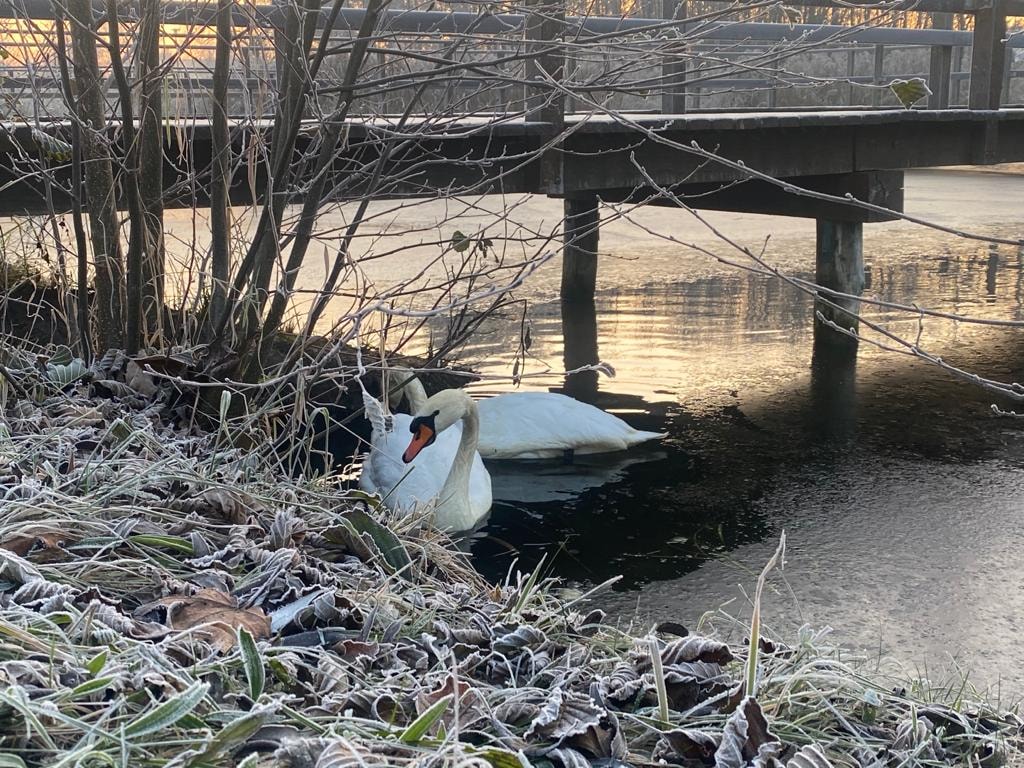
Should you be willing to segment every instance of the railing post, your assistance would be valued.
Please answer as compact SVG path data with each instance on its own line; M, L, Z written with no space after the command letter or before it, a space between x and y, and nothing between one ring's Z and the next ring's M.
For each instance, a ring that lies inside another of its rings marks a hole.
M564 95L546 82L550 79L561 84L564 76L564 57L561 44L563 38L565 13L563 0L529 0L527 6L530 10L526 25L528 56L526 63L525 95L527 120L560 124L564 122Z
M928 109L948 109L950 105L950 85L952 61L952 46L933 46L930 50L930 58L928 84L932 93L928 98ZM953 18L951 13L935 13L931 15L934 29L951 29Z
M998 109L1000 105L1006 48L1004 40L1006 33L1006 14L1004 0L991 0L988 7L978 8L975 12L975 26L973 37L970 86L968 107L974 110Z
M962 81L962 77L956 77L951 86L952 95L951 98L951 104L956 105L961 103ZM952 71L958 75L963 73L965 50L965 46L958 46L956 49L956 68Z
M531 9L526 21L527 49L525 93L526 120L547 123L549 128L542 140L550 141L562 133L565 123L566 96L548 81L560 84L564 81L565 58L562 45L565 22L565 0L529 0L527 7ZM561 153L546 151L539 158L540 177L539 192L554 194L563 192Z
M1010 101L1010 89L1012 73L1013 53L1012 49L1006 48L1003 57L1003 69L1001 90L1000 105L1007 105Z
M853 79L855 75L856 67L856 48L851 45L847 52L847 68L848 90L848 101L850 106L853 106L856 98L856 86Z
M685 83L687 72L686 62L673 57L666 57L663 63L663 74L664 90L662 94L662 112L666 114L683 114L686 110L686 98ZM669 20L685 19L687 15L687 0L662 0L662 18Z
M872 88L871 99L872 106L876 107L880 106L882 93L880 86L881 85L884 71L884 45L876 44L874 47L874 55L872 75L872 84L877 87Z

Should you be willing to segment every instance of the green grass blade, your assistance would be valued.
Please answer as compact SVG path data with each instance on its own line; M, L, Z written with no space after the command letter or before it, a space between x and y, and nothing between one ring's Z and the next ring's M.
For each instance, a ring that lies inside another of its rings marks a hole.
M243 627L238 627L238 641L241 652L245 674L248 684L250 697L254 702L259 699L265 689L265 667L263 658L252 635Z
M405 744L417 744L426 734L429 730L445 713L453 700L453 695L449 694L435 703L425 711L403 731L398 740Z
M208 693L209 685L205 683L196 682L181 694L153 709L134 721L124 728L124 737L129 738L134 738L153 733L172 726L192 711Z

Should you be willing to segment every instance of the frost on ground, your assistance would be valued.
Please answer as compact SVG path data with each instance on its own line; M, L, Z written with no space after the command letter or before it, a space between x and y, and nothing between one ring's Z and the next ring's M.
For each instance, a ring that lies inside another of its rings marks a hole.
M175 387L115 354L88 369L77 360L27 360L6 352L0 396L0 766L259 766L300 767L441 765L486 766L602 766L658 764L822 768L827 766L1012 765L1020 762L1020 719L976 700L967 689L938 690L883 677L825 647L821 636L805 631L793 646L761 642L756 699L744 695L745 651L668 623L649 636L606 624L596 595L580 596L532 573L487 585L450 541L417 518L392 520L372 501L325 478L294 480L263 452L232 446L227 428L204 431L174 408Z

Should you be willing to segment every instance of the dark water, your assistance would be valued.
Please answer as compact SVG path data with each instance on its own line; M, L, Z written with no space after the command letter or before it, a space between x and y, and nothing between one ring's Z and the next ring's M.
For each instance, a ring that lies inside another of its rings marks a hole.
M523 302L487 322L464 351L463 362L497 378L475 389L481 396L508 388L525 318L533 343L524 362L524 388L564 390L646 428L670 433L661 444L573 463L490 464L497 499L488 524L471 543L478 567L501 579L512 563L531 569L545 557L545 571L583 588L620 574L621 579L598 603L627 621L670 617L693 626L705 612L720 608L743 619L750 614L745 595L785 529L789 543L786 569L771 580L764 621L784 636L803 623L834 627L837 638L851 647L880 651L941 678L954 663L962 664L979 684L1000 685L1010 695L1024 695L1024 506L1024 422L993 416L991 395L926 364L863 344L855 356L815 339L810 298L776 279L747 274L678 243L688 243L733 260L738 254L685 212L648 207L602 227L597 305L561 314L558 263L547 264L516 296ZM990 245L899 222L866 226L867 295L990 319L1024 320L1024 258L1018 247ZM368 282L379 289L438 265L432 261L456 224L467 233L502 220L497 235L550 232L561 219L561 203L540 198L484 198L458 212L459 200L377 205L356 279L344 289L360 295ZM929 171L907 174L907 211L953 227L1012 238L1024 235L1024 175ZM921 330L921 345L952 363L1000 380L1024 381L1024 331L928 319ZM790 274L813 277L814 221L710 212L709 222ZM891 311L868 310L866 316L907 337L919 333L917 318ZM615 378L579 376L567 383L559 372L597 358L615 367ZM196 229L186 214L171 214L170 227L191 254ZM311 263L300 276L300 287L317 288L327 264ZM333 315L343 316L351 300L341 291Z
M565 391L622 416L637 427L669 431L665 442L626 453L562 463L491 463L497 500L488 524L472 545L477 565L494 578L502 578L512 562L530 569L544 557L546 570L584 588L619 574L623 578L600 603L627 619L675 618L690 624L722 605L739 617L750 613L745 596L785 528L789 541L786 569L768 599L767 622L784 634L805 623L832 626L843 643L889 654L940 677L956 658L981 683L1024 695L1024 650L1019 642L1024 604L1024 423L994 416L989 405L1014 406L926 364L863 344L858 353L814 336L810 298L774 279L737 272L676 249L663 251L612 229L603 240L597 305L564 311L555 297L554 272L532 292L527 315L533 339L524 387ZM968 241L899 223L867 227L865 251L870 273L869 296L988 318L1021 320L1024 262L1018 248ZM989 234L1019 237L1023 226L1008 214L1006 195L1024 200L1024 177L958 173L925 173L908 176L908 209ZM1024 381L1024 331L928 320L920 343L954 364L1000 380ZM766 255L798 276L812 278L814 227L796 220L721 216L756 240L774 234ZM492 374L510 374L521 318L512 315L489 322L467 351L467 359ZM612 363L616 378L579 376L566 382L555 372L596 358ZM911 337L917 333L917 319L872 309L867 316Z

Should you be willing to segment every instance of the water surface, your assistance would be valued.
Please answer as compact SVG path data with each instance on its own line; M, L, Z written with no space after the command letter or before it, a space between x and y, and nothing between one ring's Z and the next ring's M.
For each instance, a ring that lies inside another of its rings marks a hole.
M463 351L463 362L501 378L474 387L481 397L507 389L527 326L532 343L518 367L525 388L563 390L622 416L637 427L668 431L665 441L623 454L561 462L490 465L497 499L488 524L471 542L476 562L490 577L502 578L512 562L530 568L545 558L546 570L584 588L621 574L623 578L600 603L625 619L673 618L692 624L719 605L740 616L749 614L745 595L784 529L790 541L784 578L774 577L764 618L783 635L801 624L830 625L846 645L892 655L937 677L956 659L982 684L1002 684L1008 694L1024 694L1024 648L1019 641L1024 612L1024 423L992 415L993 395L926 364L863 344L857 354L815 338L811 298L775 278L743 272L701 252L735 260L739 254L706 226L712 225L790 275L813 277L814 221L709 212L706 225L681 211L647 207L603 226L596 306L563 310L558 299L558 260L541 268L504 311L486 321ZM868 296L984 318L1021 320L1024 273L1022 251L897 222L865 226ZM487 234L529 240L552 233L561 219L561 203L542 198L486 199L466 203L439 201L400 210L381 202L357 247L359 272L347 276L326 320L328 324L370 285L382 290L413 274L442 283L447 264L436 255L455 229L473 234L501 210L508 218ZM974 172L927 171L907 174L907 211L950 227L1020 239L1024 176ZM1023 331L929 319L920 329L922 346L958 366L1001 380L1024 381ZM298 284L315 290L329 267L331 240L346 222L344 208L323 225L324 257L305 267ZM920 331L916 316L870 308L867 317L912 338ZM614 366L615 378L582 375L565 382L561 370L598 359ZM188 241L192 214L177 213L176 232ZM444 321L430 327L434 339L444 336ZM429 347L421 333L409 351Z
M1019 423L993 415L989 405L1014 406L924 363L863 344L857 355L814 338L812 300L776 279L746 274L617 222L603 232L596 311L576 308L562 316L555 269L534 282L527 314L533 341L524 370L551 374L525 380L523 387L564 390L621 415L637 427L669 431L664 443L615 456L579 460L573 465L491 465L498 502L474 549L479 566L498 579L514 558L527 567L546 556L548 570L584 587L621 574L622 580L602 602L622 617L675 618L691 624L716 607L747 616L746 594L784 529L790 542L784 578L775 578L765 617L782 634L804 623L833 627L839 640L851 646L889 654L938 678L959 662L979 684L1001 684L1007 694L1024 694L1024 653L1019 642L1024 613L1024 441ZM1020 249L967 240L901 223L866 226L869 296L979 317L1020 320L1024 274ZM1024 176L931 171L907 175L907 211L985 234L1021 237L1018 201L1024 198ZM956 365L1002 380L1024 381L1024 337L1020 331L929 319L922 329L921 345ZM794 275L813 275L813 221L712 213L715 224L754 247L768 239L765 258ZM466 351L468 360L490 374L511 374L521 318L511 315L488 323ZM649 210L644 224L693 242L715 242L683 213ZM614 366L616 378L565 380L556 372L594 356ZM902 334L917 334L918 319L890 311L869 309L867 316ZM490 383L477 389L486 395L506 387Z

